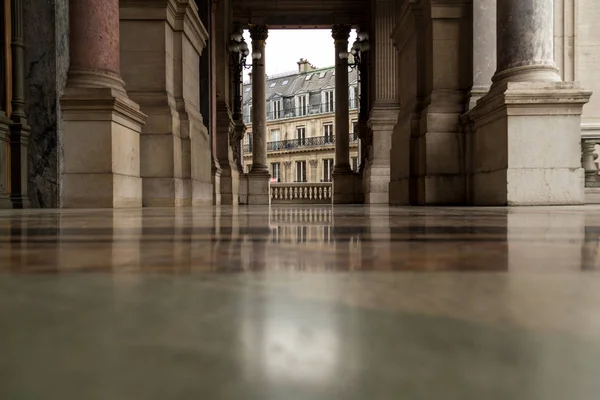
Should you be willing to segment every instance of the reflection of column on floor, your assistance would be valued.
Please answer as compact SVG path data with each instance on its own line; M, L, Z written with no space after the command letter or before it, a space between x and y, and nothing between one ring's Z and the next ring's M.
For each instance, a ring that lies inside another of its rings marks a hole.
M38 217L32 216L14 216L9 220L5 230L0 230L4 234L3 237L9 239L9 243L3 243L0 252L0 272L30 273L35 272L60 272L61 265L57 250L59 242L59 219L57 213L44 216L44 224L40 226ZM42 246L35 242L42 241Z
M247 268L252 271L263 271L277 265L277 248L275 252L269 253L267 244L270 244L271 230L269 224L269 209L256 209L247 216L246 231L251 247L249 255L250 262Z
M213 232L210 237L206 237L208 246L210 246L211 260L212 269L218 271L225 271L236 272L244 270L244 258L248 257L247 250L240 235L239 210L237 207L230 208L223 210L219 207L213 208L213 216L214 220L213 227Z
M550 212L523 215L519 208L507 212L508 270L544 272L555 268L560 265L562 271L571 271L578 270L585 266L582 251L585 244L585 213L562 213Z
M595 219L592 221L590 217L586 215L585 219L587 223L585 224L581 260L581 270L600 270L600 230L596 229L597 224Z

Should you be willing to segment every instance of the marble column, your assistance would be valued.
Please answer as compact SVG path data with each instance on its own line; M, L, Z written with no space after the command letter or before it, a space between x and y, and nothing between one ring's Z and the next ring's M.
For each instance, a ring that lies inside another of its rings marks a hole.
M253 142L252 155L252 165L250 173L248 175L248 204L270 204L270 175L267 163L267 140L266 117L266 91L265 46L268 35L267 27L263 25L255 25L250 28L250 33L252 40L252 52L261 54L261 58L257 60L253 59L252 68L253 77L252 80L252 138Z
M497 2L497 71L493 79L495 85L504 82L541 81L560 82L561 80L554 59L554 0L503 0Z
M351 29L351 25L334 25L332 31L332 36L335 41L335 141L335 162L334 173L351 173L349 161L349 123L348 60L347 58L339 57L340 52L348 52L348 40Z
M21 0L11 0L11 25L12 81L12 105L10 133L10 144L11 180L10 197L13 208L28 208L30 204L27 191L28 167L28 150L30 131L27 119L25 99L25 75L24 54L25 48L24 35L23 5Z
M119 33L119 0L70 0L70 64L67 85L61 99L64 127L62 141L64 159L61 170L61 207L77 208L100 207L140 207L142 198L142 184L140 176L140 131L147 118L140 110L139 106L128 98L120 74Z
M6 93L5 80L0 78L0 209L5 208L12 208L12 203L9 194L9 181L10 181L8 165L9 159L10 128L11 122L6 115L6 109L5 105ZM5 49L5 38L4 9L0 14L0 38L1 48ZM7 69L6 62L5 53L3 50L0 54L0 76L5 78Z
M584 171L581 167L581 114L583 105L588 102L591 92L582 89L578 83L562 82L554 62L553 45L554 35L553 0L497 0L497 69L490 92L480 99L475 107L467 114L473 127L471 177L469 185L470 202L475 205L555 205L580 204L585 201L584 188Z
M473 85L469 97L469 102L468 109L472 109L478 100L489 91L496 68L496 15L496 4L497 0L473 0Z

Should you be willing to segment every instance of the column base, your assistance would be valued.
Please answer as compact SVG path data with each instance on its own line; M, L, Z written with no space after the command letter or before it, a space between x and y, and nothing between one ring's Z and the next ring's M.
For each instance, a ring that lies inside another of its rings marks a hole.
M581 166L581 114L583 105L588 102L591 92L582 90L578 84L567 82L510 82L496 87L486 96L480 100L475 108L467 114L474 123L471 158L466 164L472 166L470 183L471 203L475 205L503 206L508 205L568 205L583 204L585 200L584 183L584 172Z
M270 184L270 179L271 177L269 173L260 173L252 172L247 174L248 190L247 205L271 205Z
M61 100L63 126L62 145L64 159L61 172L61 206L67 208L105 208L142 207L142 185L140 175L140 131L147 118L139 109L138 105L122 95L120 91L109 88L66 88Z
M389 204L390 200L390 166L374 165L369 162L365 168L363 177L364 181L364 200L365 204Z
M345 173L333 172L333 204L363 204L362 181L361 176L352 172Z
M237 170L237 166L230 164L223 169L220 178L221 191L220 189L221 203L223 205L239 205L239 189L240 181L239 174Z
M213 188L213 205L221 205L221 186L220 181L222 170L216 158L211 157L211 180Z

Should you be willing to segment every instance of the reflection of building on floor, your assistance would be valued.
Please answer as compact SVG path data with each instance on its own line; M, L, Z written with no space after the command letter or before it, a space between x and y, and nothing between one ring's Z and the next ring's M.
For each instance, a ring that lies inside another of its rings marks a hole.
M306 60L302 59L298 62L299 68L298 72L277 75L267 78L267 108L268 160L273 182L331 182L335 156L335 67L316 69ZM243 107L245 122L249 127L244 141L244 163L246 172L249 172L252 162L252 123L251 119L252 99L251 83L245 83L243 89ZM358 119L357 109L358 103L358 84L356 71L352 70L349 74L349 86L350 126L353 131ZM359 139L354 133L350 131L350 165L355 172L359 170Z

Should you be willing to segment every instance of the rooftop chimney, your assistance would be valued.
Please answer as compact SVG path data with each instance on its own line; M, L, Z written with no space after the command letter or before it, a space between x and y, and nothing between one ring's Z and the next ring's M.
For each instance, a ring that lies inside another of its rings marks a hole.
M311 65L309 61L305 59L301 58L300 61L297 62L298 66L298 71L299 73L303 73L311 71L316 69L317 68L313 65Z

